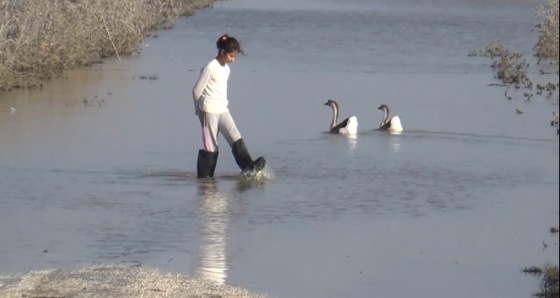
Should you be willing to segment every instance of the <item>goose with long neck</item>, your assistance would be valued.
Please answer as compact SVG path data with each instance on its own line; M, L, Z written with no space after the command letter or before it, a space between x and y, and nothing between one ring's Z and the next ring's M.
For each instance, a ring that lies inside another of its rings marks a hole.
M385 113L382 121L379 127L379 130L386 130L390 132L402 132L403 128L399 116L396 116L390 117L390 109L388 105L387 104L383 104L377 108Z
M332 119L329 132L332 134L343 134L352 135L357 134L358 122L356 116L352 116L345 119L342 122L338 123L338 119L339 109L338 103L334 100L328 99L324 105L330 106L333 112Z

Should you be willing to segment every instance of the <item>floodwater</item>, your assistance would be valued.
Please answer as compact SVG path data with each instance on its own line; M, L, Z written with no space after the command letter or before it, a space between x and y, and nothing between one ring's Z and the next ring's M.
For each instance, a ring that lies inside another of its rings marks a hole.
M111 59L91 68L70 71L62 78L46 83L41 90L0 93L0 275L46 268L72 268L93 263L130 263L194 275L280 297L527 297L538 288L539 280L521 273L522 267L558 262L558 237L548 231L559 222L559 144L555 129L548 124L558 104L537 96L527 103L519 92L508 102L503 88L486 86L494 82L488 58L468 57L470 51L484 48L491 40L503 40L513 50L530 54L534 40L534 8L539 1L368 1L300 0L283 1L231 0L179 20L177 26L145 41L141 55ZM264 155L275 175L273 180L247 182L238 178L237 168L223 138L215 181L198 181L194 176L197 150L201 147L199 125L189 96L200 67L215 55L214 42L224 32L239 38L246 53L233 64L230 80L230 109L254 157ZM332 110L322 104L330 97L339 100L342 117L357 115L360 133L354 138L327 134ZM387 102L402 121L405 131L399 136L375 131L383 115L376 107ZM548 80L534 66L531 70L535 80Z

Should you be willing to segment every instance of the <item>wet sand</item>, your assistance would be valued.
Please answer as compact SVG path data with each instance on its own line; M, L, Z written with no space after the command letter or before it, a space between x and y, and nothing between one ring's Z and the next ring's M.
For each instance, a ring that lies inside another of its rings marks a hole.
M8 298L13 297L81 297L206 297L258 298L266 296L250 292L239 287L226 285L219 285L200 279L161 271L157 269L137 266L105 265L99 265L73 270L64 270L60 269L52 270L33 271L24 275L0 276L0 297Z

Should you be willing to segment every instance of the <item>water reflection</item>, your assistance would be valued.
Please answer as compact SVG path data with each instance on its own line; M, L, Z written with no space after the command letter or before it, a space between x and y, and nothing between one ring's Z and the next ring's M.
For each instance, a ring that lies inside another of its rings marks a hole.
M401 139L402 138L398 135L402 134L400 132L398 133L391 133L390 137L389 135L389 140L392 152L394 153L398 153L399 152L401 148L401 143L400 145Z
M213 282L217 284L222 285L226 283L228 264L227 246L229 238L228 233L231 222L235 221L236 214L239 216L238 212L240 205L235 203L239 201L239 195L248 190L258 188L263 188L268 180L256 180L246 179L239 177L231 191L219 191L218 186L220 180L216 179L201 179L197 181L198 185L199 218L199 223L200 243L193 269L193 275Z
M356 149L357 145L357 135L346 135L346 140L347 138L349 148L351 152Z
M238 193L242 193L251 189L258 188L263 188L268 181L267 179L239 179L236 184L235 188Z
M226 194L218 191L217 186L217 180L213 179L198 181L198 196L200 211L200 230L201 236L200 247L196 264L195 263L194 274L204 279L210 280L218 284L225 284L227 267L226 256L227 233L226 231L229 219L228 216L228 198Z

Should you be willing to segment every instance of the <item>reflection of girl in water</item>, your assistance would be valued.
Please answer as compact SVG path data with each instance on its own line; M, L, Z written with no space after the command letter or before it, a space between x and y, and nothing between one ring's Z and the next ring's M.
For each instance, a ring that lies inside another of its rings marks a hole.
M217 189L217 181L213 180L207 180L198 182L199 190L199 198L201 214L200 228L201 240L200 250L197 262L194 269L195 274L205 279L210 280L218 284L225 284L227 267L226 260L226 246L228 218L228 198L224 193L220 193Z

